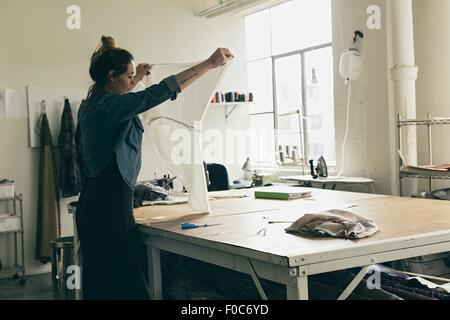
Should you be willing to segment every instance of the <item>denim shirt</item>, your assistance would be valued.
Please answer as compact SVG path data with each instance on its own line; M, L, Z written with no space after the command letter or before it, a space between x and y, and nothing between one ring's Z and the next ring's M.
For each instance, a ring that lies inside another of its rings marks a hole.
M138 115L170 99L174 101L181 90L175 76L171 76L141 92L121 95L104 91L98 95L87 100L81 105L77 115L80 126L84 161L87 176L91 178L98 176L116 155L119 169L125 182L133 189L136 183L141 165L141 146L144 129Z

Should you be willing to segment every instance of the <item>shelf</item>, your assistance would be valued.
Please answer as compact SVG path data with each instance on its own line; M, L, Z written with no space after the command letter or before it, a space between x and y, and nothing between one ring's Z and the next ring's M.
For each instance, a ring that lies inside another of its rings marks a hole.
M17 265L19 266L12 266L2 267L0 270L0 275L11 274L17 272L23 272L24 268L22 265Z
M17 195L16 193L14 197L0 198L0 201L9 201L16 200L20 201L24 199L23 198L22 194Z
M418 178L431 179L450 180L450 171L446 176L445 174L441 175L429 174L430 175L426 174L408 173L402 172L400 174L400 178Z
M2 231L1 230L0 235L17 234L22 234L25 232L21 230L17 230L15 231Z
M14 265L3 265L0 271L0 275L15 273L14 274L13 278L19 280L21 285L24 285L26 281L25 276L25 249L24 234L23 211L23 195L15 193L14 196L2 199L0 201L12 201L14 205L13 212L3 213L0 216L2 216L3 231L0 231L1 236L14 234L14 261L15 261ZM20 243L20 252L19 249L19 241Z
M425 126L432 125L443 125L450 124L450 118L440 118L442 119L438 119L418 120L399 120L397 126L398 124L398 127L412 126L419 125L427 125Z
M400 114L398 114L397 119L398 137L397 146L401 153L402 150L402 144L404 143L402 135L402 128L410 126L427 126L428 132L428 155L430 166L433 162L432 125L446 125L450 124L450 118L433 118L431 114L428 114L428 119L402 119ZM410 167L403 163L404 159L400 159L399 178L400 196L402 196L402 179L407 178L429 179L429 192L433 191L433 180L450 180L450 172L428 170L411 166Z
M210 106L216 106L221 107L219 106L224 106L226 107L225 112L225 118L227 122L228 120L228 119L237 107L239 106L254 103L252 102L227 102L225 103L210 103ZM229 113L228 111L228 107L232 107L231 106L233 107Z
M225 103L210 103L211 106L236 106L248 104L250 104L253 102L227 102Z

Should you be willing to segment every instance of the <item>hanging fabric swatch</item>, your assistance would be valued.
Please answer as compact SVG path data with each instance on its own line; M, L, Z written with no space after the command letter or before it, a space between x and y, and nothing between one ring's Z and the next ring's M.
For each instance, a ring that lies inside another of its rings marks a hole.
M56 162L51 133L47 116L44 111L38 123L40 131L40 137L41 145L39 161L39 174L37 220L37 236L35 257L42 262L46 263L51 261L51 242L60 236L60 218L59 195L59 191Z
M65 99L64 108L61 120L61 128L59 138L59 152L60 158L59 168L60 186L62 193L62 197L69 197L76 196L81 191L82 185L80 169L78 161L78 151L75 139L75 130L71 107L68 99Z

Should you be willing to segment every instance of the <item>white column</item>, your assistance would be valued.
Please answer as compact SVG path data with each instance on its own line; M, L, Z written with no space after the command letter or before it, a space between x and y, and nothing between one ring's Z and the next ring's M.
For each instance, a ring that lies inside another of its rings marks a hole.
M418 69L415 64L414 47L414 38L413 17L412 0L391 0L391 16L393 61L394 65L391 71L391 77L394 83L394 97L396 112L403 116L411 119L416 118L416 84ZM415 127L408 127L403 129L403 154L410 165L417 165L417 131ZM417 192L417 181L411 179L405 190L406 194Z

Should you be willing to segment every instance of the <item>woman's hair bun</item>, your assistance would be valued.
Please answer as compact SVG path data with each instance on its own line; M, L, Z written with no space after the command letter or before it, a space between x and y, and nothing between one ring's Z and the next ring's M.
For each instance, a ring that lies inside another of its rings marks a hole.
M94 52L91 58L91 62L93 62L99 58L107 51L111 49L115 49L116 47L116 43L114 39L110 36L102 36L101 41L101 42L97 47Z
M116 48L116 43L115 39L110 36L102 36L101 41L102 41L102 45L104 49L109 49Z

